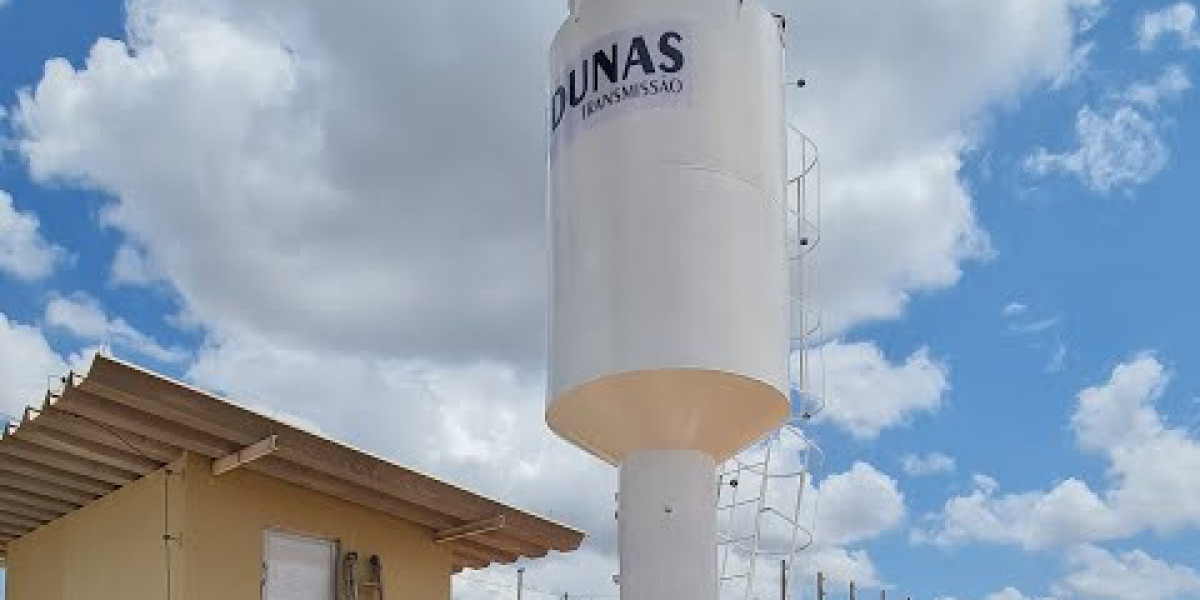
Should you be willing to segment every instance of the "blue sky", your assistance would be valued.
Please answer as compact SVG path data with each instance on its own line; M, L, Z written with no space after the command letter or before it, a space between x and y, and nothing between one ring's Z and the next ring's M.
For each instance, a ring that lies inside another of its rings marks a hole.
M0 410L14 416L60 369L81 365L96 347L583 527L594 533L583 552L530 565L530 579L546 591L612 593L611 471L553 438L541 423L544 309L540 90L545 50L564 9L557 0L520 0L508 4L360 2L337 10L312 1L0 1L0 105L4 114L0 202ZM830 458L818 475L817 539L804 568L914 597L965 600L1189 600L1200 593L1200 322L1196 318L1194 170L1200 159L1200 97L1191 89L1200 63L1200 28L1193 3L1080 0L885 3L859 0L820 6L772 4L792 17L788 70L810 80L790 101L791 119L821 143L825 182L821 284L830 408L812 428ZM459 581L458 596L482 599L484 584L510 581L511 569L499 568Z

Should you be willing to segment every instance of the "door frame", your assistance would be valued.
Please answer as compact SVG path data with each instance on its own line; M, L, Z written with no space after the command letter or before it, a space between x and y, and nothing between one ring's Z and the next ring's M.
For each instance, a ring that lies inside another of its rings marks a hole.
M338 600L340 559L342 555L340 538L296 530L274 527L269 527L262 530L260 546L260 600L267 600L266 578L267 560L267 544L270 536L277 536L308 541L324 542L331 545L334 554L331 559L332 587L330 591L330 600Z

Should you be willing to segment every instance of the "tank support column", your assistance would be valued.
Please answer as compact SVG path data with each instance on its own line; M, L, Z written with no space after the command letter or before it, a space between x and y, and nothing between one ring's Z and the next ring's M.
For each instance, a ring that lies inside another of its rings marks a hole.
M715 462L707 453L690 450L643 450L628 454L619 466L619 509L618 514L621 600L717 600L716 501Z

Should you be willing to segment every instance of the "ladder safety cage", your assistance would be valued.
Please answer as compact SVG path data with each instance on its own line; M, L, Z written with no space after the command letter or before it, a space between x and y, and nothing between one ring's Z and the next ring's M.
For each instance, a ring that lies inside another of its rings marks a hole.
M718 559L720 595L723 600L777 597L778 582L767 580L763 573L765 564L786 561L787 571L795 571L797 555L814 542L814 526L801 522L805 491L812 491L811 473L822 466L825 457L819 446L804 432L808 422L825 408L825 384L820 313L813 292L816 280L813 259L821 239L820 161L818 148L811 138L788 123L789 164L785 208L789 285L790 339L789 374L791 418L783 425L723 464L717 473Z

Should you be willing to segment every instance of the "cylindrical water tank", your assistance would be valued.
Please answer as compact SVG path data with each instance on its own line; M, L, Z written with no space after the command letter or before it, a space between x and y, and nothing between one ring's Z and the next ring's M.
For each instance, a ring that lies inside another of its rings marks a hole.
M783 116L782 33L779 21L753 0L577 0L551 51L548 120L549 215L552 239L552 308L547 421L557 433L613 464L639 450L685 449L702 451L719 462L778 425L787 417L788 293L785 246L785 134Z

